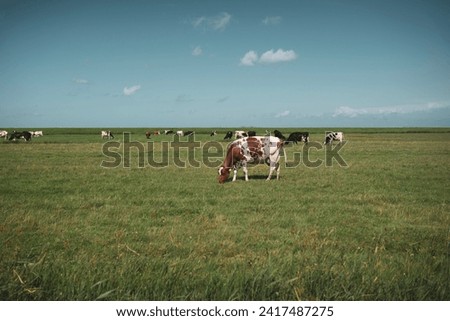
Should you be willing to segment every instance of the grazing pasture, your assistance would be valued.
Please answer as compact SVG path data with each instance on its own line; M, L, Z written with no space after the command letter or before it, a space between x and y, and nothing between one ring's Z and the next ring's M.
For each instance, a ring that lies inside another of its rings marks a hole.
M116 138L107 142L100 137L101 129L59 129L45 129L45 135L27 142L0 141L0 299L6 300L449 300L450 231L450 129L341 129L347 142L338 152L348 166L341 166L331 158L331 166L326 166L326 149L313 144L308 151L302 143L285 148L287 156L281 157L280 180L266 181L268 166L249 167L249 181L245 182L241 171L236 182L217 183L217 167L205 166L203 149L167 151L163 142L172 140L174 135L145 136L146 129L110 129ZM104 143L118 142L117 154L126 149L122 132L130 132L132 141L143 142L144 152L132 144L129 149L131 162L128 167L103 168L99 165L108 158L103 152ZM202 147L209 141L216 141L224 148L230 142L222 140L226 131L217 129L218 135L210 138L211 129L195 129L195 139ZM325 129L308 129L311 142L323 142ZM199 161L199 166L176 167L174 157L185 161L190 157ZM150 167L147 158L162 159L169 158L169 166ZM139 166L139 157L145 157L144 167ZM150 152L146 141L154 142ZM285 135L295 130L281 129Z

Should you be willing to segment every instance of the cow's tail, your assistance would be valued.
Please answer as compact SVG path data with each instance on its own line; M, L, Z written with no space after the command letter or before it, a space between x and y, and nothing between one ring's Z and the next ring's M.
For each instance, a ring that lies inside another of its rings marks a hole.
M277 148L274 152L270 153L270 156L272 156L280 150L284 146L284 142L282 141L281 141L277 143Z

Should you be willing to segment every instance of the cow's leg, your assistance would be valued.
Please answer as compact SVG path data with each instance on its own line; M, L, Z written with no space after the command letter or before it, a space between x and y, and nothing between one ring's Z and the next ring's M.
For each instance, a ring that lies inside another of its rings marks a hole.
M276 176L277 180L279 180L280 170L280 166L278 162L276 165Z
M245 177L245 181L246 181L250 180L248 178L248 170L246 164L244 167L243 165L243 170Z
M274 170L275 170L275 166L272 165L274 164L270 164L270 167L269 174L266 180L268 181L270 180Z
M236 182L237 174L238 169L236 168L234 168L233 173L233 180L232 178L233 183L235 180Z

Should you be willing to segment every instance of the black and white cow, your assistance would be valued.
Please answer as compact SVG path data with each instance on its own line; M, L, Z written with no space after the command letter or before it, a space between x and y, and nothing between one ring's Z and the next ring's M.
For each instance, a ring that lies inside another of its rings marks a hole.
M276 130L274 130L274 136L284 141L286 140L286 138L280 131Z
M309 141L309 132L292 132L286 140L287 143L292 142L296 144L299 142L304 142L307 144Z
M217 131L213 131L210 133L210 137L216 136L217 135Z
M234 134L235 139L244 138L242 137L247 137L247 133L244 131L242 131L236 130Z
M25 131L19 132L13 131L10 136L9 138L10 142L12 140L16 141L14 140L22 138L26 141L30 141L32 136L32 135L29 131Z
M232 131L227 131L226 136L225 134L224 140L229 139L231 139L233 134Z
M340 142L338 143L342 143L343 139L344 139L343 132L326 132L324 144L330 144L334 141L336 140Z

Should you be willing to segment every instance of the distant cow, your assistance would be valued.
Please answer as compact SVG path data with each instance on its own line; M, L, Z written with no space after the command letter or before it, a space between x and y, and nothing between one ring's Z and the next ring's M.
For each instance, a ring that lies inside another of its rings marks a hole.
M304 142L307 144L309 141L309 132L292 132L286 140L287 143L292 142L296 144L299 142Z
M148 140L151 136L151 132L150 131L146 131L145 135Z
M217 134L217 132L216 131L212 131L210 134L211 138L212 136L216 136Z
M184 135L182 136L189 136L194 134L194 131L188 131L184 132Z
M244 138L242 137L247 137L247 133L244 131L235 131L234 135L235 137L235 139Z
M232 131L227 131L226 136L225 134L224 140L229 139L231 139L233 134Z
M274 136L282 140L286 140L286 138L280 131L276 130L274 130Z
M13 131L13 133L11 133L9 140L14 140L22 138L26 141L30 141L32 136L32 135L29 131L25 131L19 132Z
M339 141L341 144L344 138L343 133L344 132L326 132L324 144L330 144L335 140Z
M0 138L4 137L6 140L8 136L8 132L4 130L1 130L0 133Z
M180 136L184 136L184 132L180 130L178 131L176 131L176 135Z
M236 140L229 145L225 159L222 165L219 169L219 183L224 183L229 176L232 169L234 173L232 182L236 180L238 168L242 167L245 175L245 180L248 181L248 176L247 163L256 163L254 164L267 163L270 167L269 174L266 180L270 180L274 170L276 170L277 179L279 179L280 166L279 165L280 153L283 147L283 143L279 138L271 136L254 136L246 138L246 137Z
M164 130L164 134L166 135L171 134L173 134L173 130Z
M101 131L101 135L102 139L106 138L107 139L113 139L114 137L113 133L110 131Z
M35 132L31 132L33 137L36 137L43 136L43 131L33 131Z

